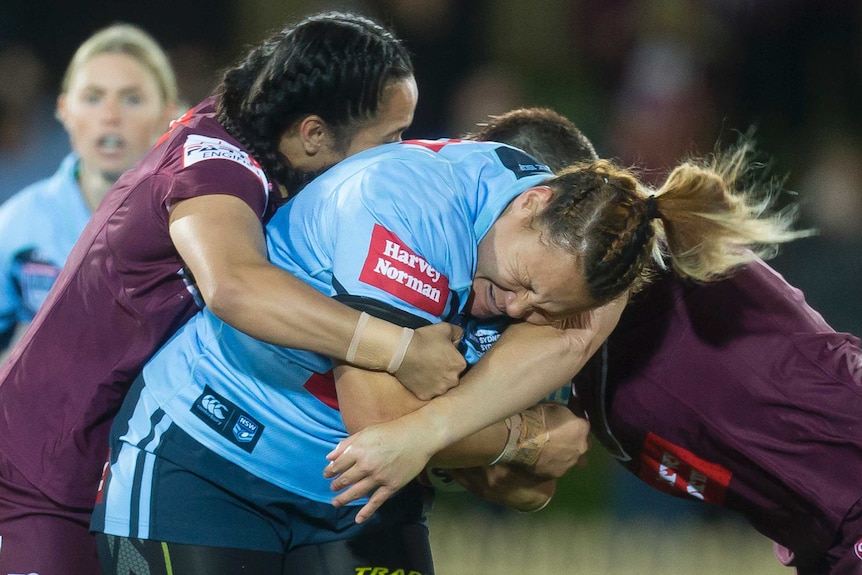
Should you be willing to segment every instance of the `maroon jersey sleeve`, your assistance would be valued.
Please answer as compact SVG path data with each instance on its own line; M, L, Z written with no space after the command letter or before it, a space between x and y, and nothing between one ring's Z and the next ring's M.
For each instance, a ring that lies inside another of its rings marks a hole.
M225 194L237 197L247 203L262 219L266 211L268 200L268 183L261 169L253 159L244 152L223 141L219 141L204 149L200 143L202 137L190 133L175 151L180 152L179 157L173 160L177 163L177 169L163 199L167 208L174 202L205 195L216 194Z

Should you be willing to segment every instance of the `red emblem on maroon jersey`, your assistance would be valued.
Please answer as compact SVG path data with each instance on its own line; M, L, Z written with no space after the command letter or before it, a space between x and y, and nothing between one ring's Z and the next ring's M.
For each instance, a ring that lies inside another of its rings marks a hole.
M653 433L649 433L642 448L639 476L644 482L661 491L677 495L682 495L719 505L723 504L732 474L729 470L717 464L706 461L698 457L691 452L669 442Z
M854 549L855 553L860 560L862 560L862 539L859 539L854 545Z
M362 282L376 287L434 316L438 316L442 314L449 296L448 278L429 264L426 260L409 249L396 235L379 225L375 224L372 233L368 254L359 278Z

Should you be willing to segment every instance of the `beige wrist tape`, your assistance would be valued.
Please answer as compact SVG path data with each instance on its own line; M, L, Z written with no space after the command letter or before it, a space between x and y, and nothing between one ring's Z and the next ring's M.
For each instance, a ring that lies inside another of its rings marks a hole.
M370 317L366 312L362 312L356 326L350 343L345 358L347 362L352 364L355 363L356 356L364 330Z
M521 414L516 414L504 420L508 430L508 435L507 442L504 448L494 461L488 465L494 465L498 463L505 463L510 462L515 455L519 438L521 434L521 425L522 419Z
M492 464L501 463L513 463L529 467L535 465L544 446L550 440L550 435L546 428L544 409L543 405L539 405L506 419L506 423L509 428L509 437L505 448Z
M354 330L345 358L347 362L360 367L377 371L386 371L392 375L401 367L414 333L413 329L399 327L380 319L372 317L367 312L362 312Z

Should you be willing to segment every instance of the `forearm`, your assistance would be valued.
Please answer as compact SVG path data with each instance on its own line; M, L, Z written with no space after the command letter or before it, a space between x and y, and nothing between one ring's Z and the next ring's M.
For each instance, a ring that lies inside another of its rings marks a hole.
M256 265L245 265L231 272L210 289L204 299L212 312L225 322L253 337L279 346L312 351L341 360L345 360L348 347L360 316L360 312L327 297L291 274L267 263ZM384 369L381 357L378 364L367 366L372 369Z
M349 433L354 434L369 426L392 421L417 410L427 403L418 399L407 391L388 374L368 372L345 365L338 365L334 371L342 418ZM434 465L450 468L479 466L491 463L503 449L508 437L508 430L504 422L499 421L451 445L432 459Z
M511 326L477 364L463 377L460 385L403 418L410 428L434 430L427 438L434 452L444 450L459 440L535 404L552 392L567 384L601 345L616 324L625 304L624 298L596 311L587 326L562 329L557 327L520 324Z
M621 301L603 308L582 325L564 327L513 325L465 377L459 386L436 398L412 412L380 425L374 425L341 441L327 457L330 461L324 471L324 477L332 479L331 489L340 492L332 501L339 508L375 490L355 518L358 523L365 521L386 499L419 473L435 454L464 438L535 404L550 393L566 384L598 348L616 324L625 303ZM569 451L567 441L558 442L576 458L586 450L586 434L581 433L581 446ZM544 466L551 472L568 469L572 461L571 457ZM546 444L539 457L544 457L553 441ZM494 437L495 449L500 447L499 439ZM574 417L564 406L562 410ZM585 421L573 418L587 426Z
M489 465L501 452L506 444L509 435L508 429L503 421L499 421L472 434L458 441L438 452L431 458L430 464L436 467L449 468L462 468Z
M324 295L294 276L268 262L262 224L251 209L239 199L228 195L208 195L185 200L173 206L170 216L170 233L177 250L192 274L203 299L213 313L230 325L260 340L280 346L308 350L339 359L345 359L360 313ZM401 335L400 327L375 319L366 331L362 353L355 358L355 363L369 369L386 369Z

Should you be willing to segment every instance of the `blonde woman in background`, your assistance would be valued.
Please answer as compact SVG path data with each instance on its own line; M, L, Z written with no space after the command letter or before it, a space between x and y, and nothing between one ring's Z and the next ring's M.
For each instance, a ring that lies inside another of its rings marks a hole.
M166 130L177 111L178 90L174 72L163 48L146 32L131 24L116 24L98 31L79 47L66 70L57 102L56 115L68 133L72 150L62 162L56 173L25 188L0 206L0 352L9 347L18 326L28 324L42 304L91 214L120 175L133 166Z

